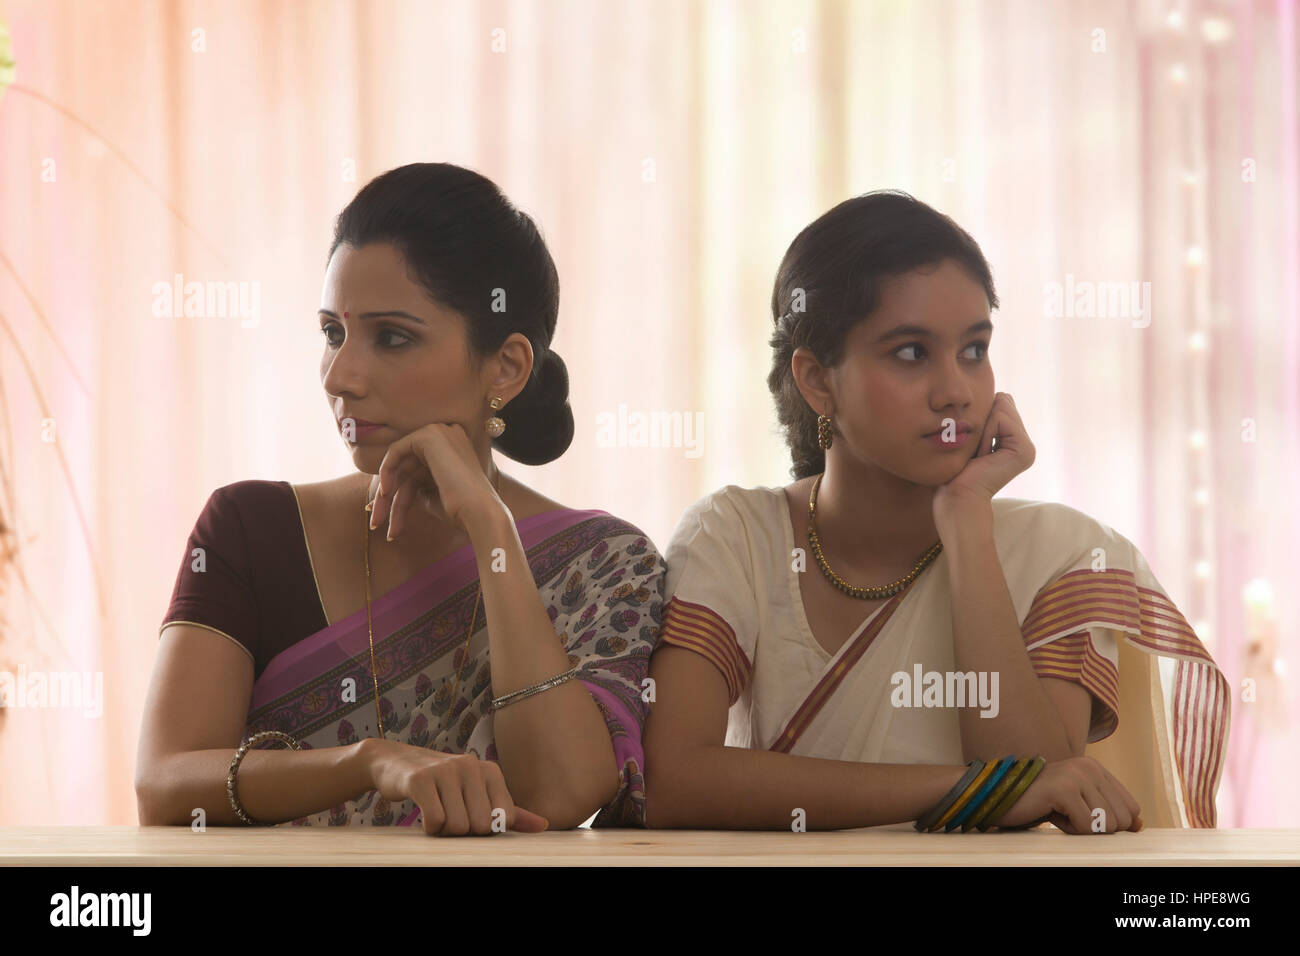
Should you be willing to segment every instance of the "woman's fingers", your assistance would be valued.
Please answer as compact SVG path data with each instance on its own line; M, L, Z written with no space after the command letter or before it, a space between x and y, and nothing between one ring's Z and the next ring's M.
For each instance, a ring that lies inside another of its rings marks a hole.
M437 779L438 794L445 812L445 822L439 835L464 835L469 832L469 819L462 789L462 782L459 774L448 772L438 774Z
M379 482L379 495L396 486L399 471L409 453L408 449L409 443L408 437L403 437L389 446L381 462L377 475Z
M463 771L462 784L462 793L466 807L470 832L479 835L491 834L494 808L489 796L483 772L478 768L477 758L470 757L474 762L474 766L467 765Z
M489 761L484 761L481 766L489 799L494 810L498 808L504 809L506 813L506 828L518 832L542 832L549 828L549 821L542 816L515 804L509 792L499 765Z
M407 478L398 485L390 497L390 505L387 535L387 540L391 541L395 540L404 528L406 516L416 497L417 491L416 479L412 476Z
M389 516L392 493L410 474L424 464L414 450L410 436L406 436L389 446L377 472L378 482L378 491L375 503L375 511L378 517L373 526L377 527Z
M482 777L490 807L493 813L499 809L505 812L505 824L506 830L512 828L516 818L516 808L504 779L504 775L497 764L485 760L482 770Z
M390 466L387 457L379 472L380 479L372 516L372 528L377 528L389 523L392 515L395 491L417 473L417 469L408 457Z
M411 507L418 505L438 513L442 510L437 483L424 459L408 436L391 445L378 471L379 483L372 514L371 529L377 528L388 522L387 540L395 540L405 528L406 519Z
M519 832L533 833L545 831L549 826L549 822L545 817L521 807L517 807L514 824L511 828Z
M440 833L446 821L445 811L440 800L436 786L429 786L421 792L416 802L421 811L422 825L423 830L426 835L436 835Z

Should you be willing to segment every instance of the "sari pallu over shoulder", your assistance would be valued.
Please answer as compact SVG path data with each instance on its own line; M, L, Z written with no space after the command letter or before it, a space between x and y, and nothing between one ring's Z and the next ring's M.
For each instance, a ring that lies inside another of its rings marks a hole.
M1148 826L1213 827L1216 822L1214 799L1221 773L1230 717L1228 684L1210 654L1152 574L1143 556L1127 539L1092 518L1062 504L995 498L995 542L1031 661L1037 674L1078 681L1095 697L1086 755L1096 758L1121 780L1142 806ZM775 751L867 763L963 763L958 713L952 706L913 706L914 701L899 699L897 674L952 673L954 664L948 567L944 553L904 590L872 613L787 711L775 738L762 744Z
M642 682L658 632L662 601L663 562L653 545L637 528L605 512L559 510L521 519L517 526L539 594L572 666L582 666L577 679L590 691L609 729L620 776L618 795L596 815L594 826L644 825L644 789L641 732L648 706L642 699ZM482 759L496 761L490 706L492 694L486 623L481 603L467 655L463 653L478 594L477 564L468 544L372 602L374 666L386 739L449 753L471 753ZM379 733L365 608L282 651L270 661L254 686L244 737L262 730L279 730L293 735L303 748L344 746ZM292 821L294 825L413 825L420 808L409 799L392 805L373 790L336 807ZM456 700L450 699L459 672Z

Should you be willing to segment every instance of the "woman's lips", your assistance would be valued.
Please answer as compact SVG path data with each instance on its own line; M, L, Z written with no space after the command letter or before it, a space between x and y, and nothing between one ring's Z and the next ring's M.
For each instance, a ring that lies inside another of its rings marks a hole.
M354 440L357 441L387 427L383 424L364 422L361 420L345 418L339 421L339 425L340 433L344 433L344 423L352 421L352 432Z

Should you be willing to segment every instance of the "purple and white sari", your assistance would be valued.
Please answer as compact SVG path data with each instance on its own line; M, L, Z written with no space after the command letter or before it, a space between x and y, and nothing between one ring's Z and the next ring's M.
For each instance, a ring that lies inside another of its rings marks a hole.
M653 544L633 526L602 511L557 510L519 520L517 526L539 594L572 666L581 665L578 679L593 696L610 732L620 778L617 794L595 817L593 826L642 826L645 814L644 760L641 735L647 710L642 683L660 627L664 564ZM490 704L492 695L486 615L481 606L462 670L462 658L478 592L477 566L471 545L466 545L372 602L375 669L386 738L447 753L471 753L483 760L497 761ZM347 745L378 733L366 610L361 610L296 643L271 660L254 685L244 737L263 730L279 730L294 736L304 749ZM290 825L414 825L421 811L410 798L394 806L373 789L336 807L292 821ZM455 701L450 699L458 671L461 675ZM271 749L284 746L270 740L259 746Z

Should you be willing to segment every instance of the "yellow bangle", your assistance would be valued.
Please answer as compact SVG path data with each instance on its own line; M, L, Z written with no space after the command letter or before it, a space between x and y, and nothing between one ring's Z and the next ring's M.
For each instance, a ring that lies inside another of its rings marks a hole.
M929 828L929 832L934 832L941 829L962 810L971 797L981 789L983 785L996 769L997 761L991 759L950 808Z

